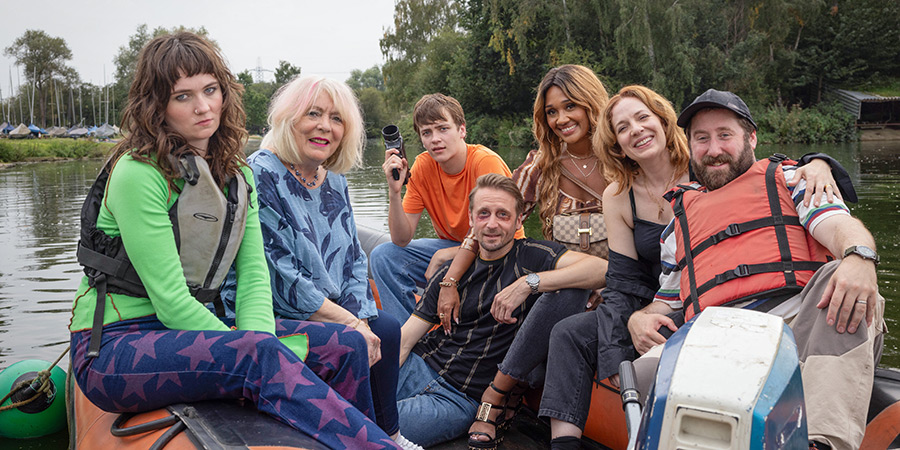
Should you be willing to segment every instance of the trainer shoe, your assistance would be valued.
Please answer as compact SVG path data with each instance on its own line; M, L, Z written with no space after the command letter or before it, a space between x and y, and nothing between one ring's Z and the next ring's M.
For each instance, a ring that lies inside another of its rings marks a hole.
M410 441L401 434L399 434L395 441L402 449L407 450L424 450L424 448Z

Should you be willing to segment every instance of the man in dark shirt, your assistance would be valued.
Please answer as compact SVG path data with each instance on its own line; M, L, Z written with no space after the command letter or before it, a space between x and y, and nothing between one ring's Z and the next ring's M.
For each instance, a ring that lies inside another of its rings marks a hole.
M456 286L461 298L458 324L447 334L442 328L431 329L441 322L437 312L439 285L447 269L447 264L431 278L415 311L402 328L398 397L401 431L412 441L427 447L452 439L466 432L478 407L481 395L493 378L522 321L541 293L551 293L564 288L594 289L603 286L603 273L596 269L601 260L589 255L568 251L560 244L529 239L514 240L515 231L521 226L524 203L520 191L509 178L496 174L487 174L480 177L470 195L470 224L479 243L479 256ZM560 301L568 300L560 293ZM575 297L582 301L587 297Z

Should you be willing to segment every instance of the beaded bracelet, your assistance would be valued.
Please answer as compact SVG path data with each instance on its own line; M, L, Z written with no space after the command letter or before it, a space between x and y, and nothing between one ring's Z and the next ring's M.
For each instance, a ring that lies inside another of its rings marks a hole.
M442 287L458 287L459 285L459 281L451 277L447 277L438 284Z

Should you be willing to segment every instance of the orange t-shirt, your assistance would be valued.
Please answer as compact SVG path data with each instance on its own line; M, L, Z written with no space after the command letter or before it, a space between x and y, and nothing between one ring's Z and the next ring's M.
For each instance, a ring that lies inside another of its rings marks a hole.
M403 203L404 212L411 214L419 214L424 210L428 211L433 226L439 238L461 242L469 232L469 194L479 176L488 173L498 173L509 177L512 173L501 157L485 146L467 144L467 156L464 168L460 173L453 175L446 174L427 152L420 153L415 159ZM516 233L516 239L524 238L524 232L521 227Z

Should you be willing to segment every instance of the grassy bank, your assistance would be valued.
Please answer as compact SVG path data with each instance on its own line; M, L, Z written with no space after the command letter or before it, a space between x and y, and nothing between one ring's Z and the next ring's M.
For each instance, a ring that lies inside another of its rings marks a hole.
M753 114L759 127L759 142L764 143L775 143L780 144L803 143L813 144L818 143L857 141L858 137L854 117L846 112L838 103L823 103L807 109L796 106L790 108L768 107L761 113Z
M55 138L44 138L40 139L23 139L19 140L5 139L0 140L0 162L6 163L45 159L66 158L101 157L105 155L114 144L110 142L97 142L83 139Z

